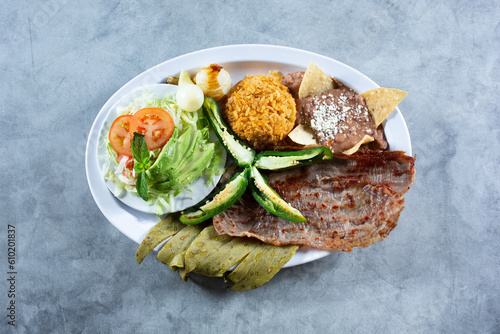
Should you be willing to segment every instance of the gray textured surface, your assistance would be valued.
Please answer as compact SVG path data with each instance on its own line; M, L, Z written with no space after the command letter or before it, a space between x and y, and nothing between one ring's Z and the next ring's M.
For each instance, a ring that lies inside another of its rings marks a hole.
M344 1L341 5L319 0L313 9L310 1L268 1L266 5L239 1L196 1L141 1L94 1L75 3L64 0L1 3L0 8L1 45L0 50L0 223L0 332L30 333L179 333L323 332L390 333L500 333L500 197L499 192L500 138L499 97L500 89L500 7L497 1L461 2L419 1L397 4L387 1ZM407 206L394 233L382 243L347 254L336 254L312 263L284 270L266 286L247 293L234 293L180 280L178 276L149 257L140 267L134 260L136 245L108 223L93 201L85 178L84 154L87 135L98 110L117 89L141 72L169 58L202 48L239 43L266 43L301 48L332 57L358 69L382 85L400 88L411 93L400 106L408 125L417 159L417 181L406 197ZM6 325L7 279L6 225L10 223L17 227L16 329Z

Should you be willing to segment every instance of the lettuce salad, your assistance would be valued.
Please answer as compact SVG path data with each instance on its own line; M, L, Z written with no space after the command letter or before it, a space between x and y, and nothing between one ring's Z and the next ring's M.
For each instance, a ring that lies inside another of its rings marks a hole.
M145 91L141 96L137 98L126 107L116 107L116 117L124 115L133 115L139 110L145 108L161 108L169 112L174 120L174 123L177 131L182 134L189 130L193 132L200 131L208 135L209 123L204 116L201 108L193 112L188 112L178 107L176 101L175 95L168 94L162 99L156 99L150 91ZM109 142L107 135L104 144L107 148L107 154L101 169L105 179L114 183L117 189L123 192L128 192L138 196L135 185L137 176L133 168L127 168L130 158L124 155L118 160L118 155ZM175 189L168 191L162 190L158 190L153 187L149 187L148 191L149 195L148 205L153 206L156 214L159 215L166 211L173 211L173 199L182 192L187 195L193 194L194 190L190 185L196 180L192 180L180 189ZM207 176L207 185L211 183L214 177L222 174L224 170L219 168L219 164L223 151L222 145L216 140L213 155L207 166L203 171L201 176ZM153 165L160 155L162 148L151 150L149 154ZM202 140L199 145L205 145L210 143L208 136L204 135Z

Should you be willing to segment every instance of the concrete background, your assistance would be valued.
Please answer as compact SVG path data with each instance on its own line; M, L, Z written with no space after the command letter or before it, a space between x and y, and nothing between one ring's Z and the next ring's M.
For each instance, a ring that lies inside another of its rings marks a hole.
M500 333L500 224L499 220L500 104L500 6L498 1L345 1L337 3L326 1L93 1L43 0L0 3L0 222L0 332L5 333L338 333ZM360 70L381 85L400 88L410 93L400 107L407 122L417 160L417 180L406 196L406 206L398 226L386 241L348 254L335 254L309 264L283 270L266 286L243 294L222 290L205 281L184 283L177 275L150 257L139 267L134 258L137 246L108 223L94 202L87 185L84 162L86 140L93 121L101 107L116 90L144 70L173 57L204 48L241 43L261 43L295 47L326 55ZM16 226L16 327L8 326L7 224Z

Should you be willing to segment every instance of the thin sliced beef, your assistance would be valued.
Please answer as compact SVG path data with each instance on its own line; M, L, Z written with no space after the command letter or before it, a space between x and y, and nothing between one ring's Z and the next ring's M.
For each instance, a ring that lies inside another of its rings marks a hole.
M354 154L349 156L341 154L336 154L334 159L323 163L300 168L291 169L283 172L275 172L268 175L270 185L281 195L279 188L297 185L304 187L310 187L314 185L319 185L323 182L337 182L341 183L354 181L361 182L367 182L374 185L380 186L384 186L401 195L408 191L413 183L415 175L414 164L414 158L405 155L400 151L377 151L364 150L358 151Z
M352 156L338 155L333 160L320 164L282 171L268 174L268 181L278 194L300 211L307 219L307 223L293 223L270 214L251 199L244 198L227 210L213 218L215 228L219 234L254 237L271 244L278 245L295 244L330 250L351 251L353 247L364 247L386 238L396 225L400 214L404 207L404 200L402 196L411 186L415 176L414 159L405 155L401 152L367 152L358 152Z

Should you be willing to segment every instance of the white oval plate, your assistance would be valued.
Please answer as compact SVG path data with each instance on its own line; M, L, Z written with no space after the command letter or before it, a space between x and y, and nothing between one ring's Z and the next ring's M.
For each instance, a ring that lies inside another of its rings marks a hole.
M96 117L88 138L86 154L86 167L87 177L92 194L98 206L108 220L125 235L139 244L147 233L159 220L156 216L134 210L115 198L109 190L100 174L98 162L96 156L99 133L110 109L120 98L136 89L147 85L165 82L167 75L178 75L181 70L185 70L194 75L200 67L213 63L219 64L229 71L234 84L248 75L263 74L277 70L284 74L296 71L305 71L308 65L312 61L318 65L325 73L342 81L359 92L379 87L376 83L360 72L342 63L322 55L302 50L280 46L262 45L230 45L197 51L168 60L151 68L134 78L117 91L106 103ZM391 150L404 150L408 156L412 154L410 138L406 124L400 111L397 107L387 118L385 122L385 133ZM301 247L285 267L289 267L313 261L330 254L330 252L305 247Z
M141 87L121 97L109 110L99 133L97 151L97 158L100 169L101 175L103 175L102 167L109 157L106 146L109 129L114 120L118 117L117 108L123 108L127 106L146 92L150 92L153 99L162 99L168 94L175 94L178 86L165 84L154 84ZM175 197L171 204L173 204L169 211L164 211L164 213L181 211L198 203L202 200L213 190L220 179L221 175L214 177L207 186L208 177L204 176L193 182L192 187L196 190L192 193L184 192ZM153 214L155 213L155 207L147 204L143 199L136 195L120 189L111 180L106 180L105 183L109 190L122 202L132 208L142 212ZM226 153L224 150L219 165L220 170L224 167L226 162ZM218 140L214 132L210 132L210 141L215 142Z

